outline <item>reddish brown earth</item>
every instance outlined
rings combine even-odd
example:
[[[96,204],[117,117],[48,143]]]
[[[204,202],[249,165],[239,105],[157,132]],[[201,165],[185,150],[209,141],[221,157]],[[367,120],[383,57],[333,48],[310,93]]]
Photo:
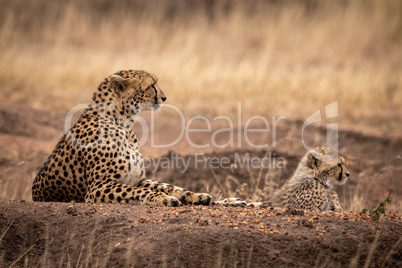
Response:
[[[402,238],[401,218],[391,215],[378,222],[369,221],[365,214],[347,213],[343,214],[312,212],[264,208],[189,207],[185,206],[177,208],[100,204],[73,204],[14,202],[5,202],[0,204],[0,225],[3,229],[9,227],[1,242],[1,250],[4,267],[8,267],[21,257],[16,266],[34,266],[38,265],[46,267],[68,266],[141,267],[155,266],[212,267],[230,266],[249,267],[319,266],[328,267],[362,266],[368,263],[370,267],[400,267],[402,256]]]
[[[356,212],[342,214],[283,210],[279,208],[249,208],[201,207],[159,208],[153,207],[103,204],[43,203],[32,203],[30,195],[30,186],[34,177],[62,134],[65,117],[65,113],[43,111],[11,103],[0,103],[0,208],[0,267],[54,267],[58,266],[95,267],[165,266],[202,267],[216,266],[263,267],[270,265],[277,267],[295,266],[352,267],[400,267],[402,263],[402,233],[399,201],[397,195],[402,193],[402,166],[397,156],[402,154],[402,138],[392,133],[376,133],[342,129],[339,133],[339,151],[347,157],[352,176],[345,186],[337,188],[345,212],[357,207]],[[277,125],[277,146],[272,145],[272,132],[265,135],[250,135],[250,140],[257,144],[267,141],[271,145],[266,149],[251,149],[241,136],[242,145],[231,148],[218,149],[211,147],[201,150],[190,147],[187,141],[182,141],[173,147],[158,149],[151,147],[149,140],[142,148],[143,156],[156,157],[155,160],[178,157],[190,162],[189,167],[162,168],[150,166],[147,172],[149,177],[162,181],[176,184],[195,191],[211,192],[216,199],[236,194],[243,198],[269,198],[271,188],[280,186],[294,171],[305,150],[301,144],[301,130],[303,122],[285,120]],[[206,167],[195,162],[196,153],[204,153],[202,157],[222,159],[227,158],[230,163],[246,157],[260,159],[270,155],[277,160],[283,157],[287,165],[283,168],[212,167],[207,163]],[[157,144],[167,143],[179,136],[175,131],[177,119],[160,113],[155,130]],[[392,203],[384,217],[378,222],[372,221],[360,212],[362,207],[375,208],[387,195],[391,192]],[[326,129],[321,126],[311,126],[306,133],[306,143],[313,146],[323,144],[326,139]],[[193,142],[200,144],[210,143],[211,133],[190,136]],[[218,144],[224,144],[228,141],[227,133],[221,133],[215,137]],[[237,142],[237,128],[234,137]]]

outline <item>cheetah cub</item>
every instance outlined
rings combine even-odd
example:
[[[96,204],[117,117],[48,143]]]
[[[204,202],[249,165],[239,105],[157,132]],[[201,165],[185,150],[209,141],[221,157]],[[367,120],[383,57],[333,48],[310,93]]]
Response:
[[[280,190],[276,193],[272,202],[274,206],[285,207],[291,207],[299,209],[328,211],[343,212],[339,202],[338,196],[333,187],[333,184],[344,185],[349,177],[349,172],[345,165],[345,159],[333,150],[325,147],[318,147],[313,150],[307,152],[300,162],[292,178],[284,184]]]

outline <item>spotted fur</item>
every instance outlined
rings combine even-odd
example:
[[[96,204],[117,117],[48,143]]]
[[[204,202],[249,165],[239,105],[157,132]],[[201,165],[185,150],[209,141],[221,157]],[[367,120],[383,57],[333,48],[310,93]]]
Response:
[[[157,84],[157,78],[149,73],[142,71],[127,70],[129,71],[120,71],[104,79],[94,94],[90,107],[86,109],[78,121],[61,139],[35,178],[32,187],[32,197],[34,201],[84,202],[137,203],[166,206],[177,206],[181,204],[201,204],[208,205],[212,199],[209,194],[191,192],[179,187],[151,180],[145,178],[144,163],[139,148],[139,142],[133,130],[133,125],[137,116],[144,110],[159,110],[167,98]]]
[[[321,147],[310,151],[301,160],[293,176],[276,194],[273,200],[274,205],[282,207],[291,207],[299,209],[330,211],[342,212],[338,196],[333,187],[334,184],[343,185],[349,179],[349,172],[345,165],[345,159],[333,150],[325,147]]]

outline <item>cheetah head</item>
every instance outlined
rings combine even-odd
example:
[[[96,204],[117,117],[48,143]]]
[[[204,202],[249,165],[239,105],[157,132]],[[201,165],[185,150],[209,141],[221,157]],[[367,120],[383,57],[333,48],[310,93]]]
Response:
[[[345,165],[345,158],[343,157],[333,150],[325,147],[318,147],[313,150],[307,153],[307,165],[317,174],[319,178],[325,179],[327,183],[332,184],[336,184],[341,185],[345,184],[348,179],[350,174],[348,170]]]
[[[119,71],[105,79],[98,88],[98,92],[95,93],[93,99],[95,103],[101,106],[104,105],[109,108],[112,112],[116,112],[120,114],[120,116],[132,116],[138,114],[144,110],[158,110],[162,107],[166,97],[157,84],[157,78],[153,75],[143,71],[128,70],[126,71]]]

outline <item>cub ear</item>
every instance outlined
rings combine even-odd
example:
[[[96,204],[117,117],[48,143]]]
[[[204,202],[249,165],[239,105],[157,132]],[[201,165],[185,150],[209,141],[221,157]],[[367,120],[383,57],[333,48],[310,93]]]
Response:
[[[121,92],[125,90],[123,89],[126,89],[129,83],[128,84],[128,79],[121,77],[123,76],[115,75],[111,75],[110,79],[111,83],[116,90],[117,91]]]
[[[321,157],[322,159],[322,154],[321,154],[316,151],[312,151],[308,153],[307,162],[308,166],[312,168],[319,168],[321,166],[322,162]]]

